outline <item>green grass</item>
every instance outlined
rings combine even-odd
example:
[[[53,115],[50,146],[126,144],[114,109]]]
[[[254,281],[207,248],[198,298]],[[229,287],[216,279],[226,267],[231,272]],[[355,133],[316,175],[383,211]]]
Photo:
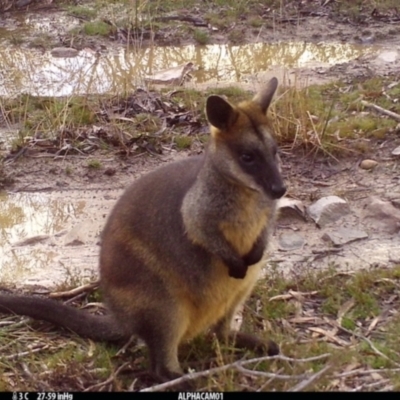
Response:
[[[94,19],[97,15],[97,11],[93,8],[92,8],[85,6],[78,5],[76,6],[71,6],[67,8],[67,10],[71,15],[85,19]]]
[[[187,149],[190,148],[191,145],[194,139],[188,136],[176,136],[174,139],[176,145],[179,150]]]
[[[111,26],[108,24],[102,21],[92,21],[94,22],[89,22],[85,23],[83,27],[83,31],[86,35],[91,36],[104,36],[106,37],[110,35],[111,31]]]
[[[193,33],[193,37],[196,42],[201,45],[205,45],[209,43],[210,39],[208,32],[199,29],[195,29]]]
[[[88,168],[93,169],[100,169],[102,166],[102,164],[100,160],[95,159],[91,159],[87,161],[87,164]]]

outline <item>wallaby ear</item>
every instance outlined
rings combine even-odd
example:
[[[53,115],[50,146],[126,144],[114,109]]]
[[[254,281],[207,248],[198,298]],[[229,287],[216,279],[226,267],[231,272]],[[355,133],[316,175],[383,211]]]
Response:
[[[261,90],[254,96],[253,101],[261,106],[262,111],[265,113],[267,110],[269,106],[276,91],[278,85],[278,81],[275,77],[270,80],[266,86],[266,87]]]
[[[217,128],[221,130],[225,130],[234,123],[237,116],[237,112],[236,112],[231,104],[223,98],[216,95],[212,95],[207,98],[206,105],[206,115],[208,120],[210,124]]]

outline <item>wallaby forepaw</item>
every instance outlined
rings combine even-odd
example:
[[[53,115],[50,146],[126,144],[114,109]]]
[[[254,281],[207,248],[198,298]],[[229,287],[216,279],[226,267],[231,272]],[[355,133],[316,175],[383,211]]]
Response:
[[[280,349],[278,344],[275,342],[271,340],[270,339],[267,343],[267,354],[270,356],[274,356],[279,354],[280,353]]]
[[[230,277],[237,279],[244,279],[246,275],[247,271],[247,266],[243,266],[240,268],[229,268],[228,271]]]

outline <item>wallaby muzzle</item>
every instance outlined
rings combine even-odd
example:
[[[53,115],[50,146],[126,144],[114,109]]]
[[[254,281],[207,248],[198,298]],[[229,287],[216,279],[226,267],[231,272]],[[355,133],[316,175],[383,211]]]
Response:
[[[286,192],[287,189],[283,182],[278,182],[280,183],[275,183],[271,185],[271,197],[274,199],[278,199],[282,197],[283,197]]]

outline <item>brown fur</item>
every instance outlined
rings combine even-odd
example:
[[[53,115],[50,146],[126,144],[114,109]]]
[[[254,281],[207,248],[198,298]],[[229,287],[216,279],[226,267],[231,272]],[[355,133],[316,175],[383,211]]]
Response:
[[[234,106],[218,96],[211,96],[207,101],[206,111],[211,127],[211,140],[205,155],[186,159],[160,168],[140,178],[127,189],[112,211],[103,232],[100,259],[100,272],[101,284],[116,327],[111,328],[111,323],[48,300],[24,296],[0,295],[0,311],[22,313],[47,320],[73,330],[81,335],[99,338],[99,330],[109,339],[127,337],[134,334],[142,338],[148,346],[153,372],[162,379],[171,379],[182,374],[178,359],[179,344],[211,328],[224,340],[235,338],[237,345],[276,354],[278,348],[275,343],[261,340],[254,336],[230,331],[230,324],[236,310],[248,297],[263,265],[263,256],[275,219],[276,201],[285,191],[277,163],[276,148],[266,114],[278,82],[274,79],[251,100]],[[87,319],[91,324],[72,323],[75,319],[81,321]],[[37,310],[30,313],[29,306]]]

